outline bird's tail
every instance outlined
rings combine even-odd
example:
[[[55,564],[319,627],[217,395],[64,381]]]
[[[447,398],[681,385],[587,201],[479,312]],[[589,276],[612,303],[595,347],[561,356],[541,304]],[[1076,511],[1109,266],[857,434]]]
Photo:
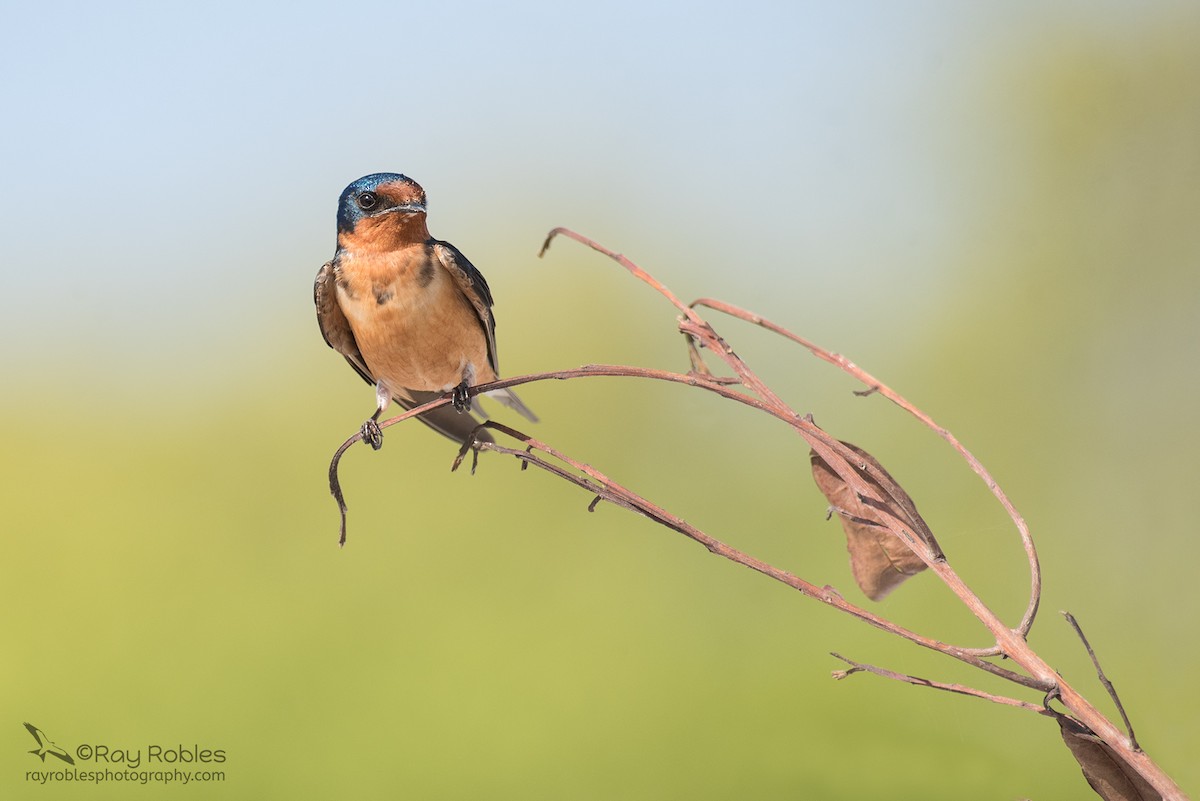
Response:
[[[450,406],[442,406],[418,416],[421,421],[439,433],[461,444],[467,440],[479,425],[479,421],[470,413],[459,413]],[[517,412],[532,422],[537,422],[539,418],[509,389],[505,388],[485,393],[486,396]],[[411,409],[440,397],[441,393],[413,390],[407,390],[408,397],[397,394],[392,399],[405,409]],[[495,440],[487,430],[480,430],[475,435],[476,441],[491,442]],[[489,417],[477,402],[474,408],[485,418]]]
[[[515,411],[532,422],[538,422],[538,418],[519,398],[511,389],[505,388],[483,393],[488,397],[494,399],[503,405]]]
[[[450,406],[442,406],[418,416],[418,419],[439,433],[461,444],[467,440],[480,423],[471,413],[460,414]],[[395,396],[393,400],[405,409],[411,409],[440,397],[442,393],[409,390],[410,398]],[[475,436],[476,441],[493,442],[493,438],[487,430],[481,430]]]

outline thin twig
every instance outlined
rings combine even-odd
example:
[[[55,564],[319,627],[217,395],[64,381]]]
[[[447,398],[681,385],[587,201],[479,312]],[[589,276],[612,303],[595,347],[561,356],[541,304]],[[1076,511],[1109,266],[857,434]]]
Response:
[[[939,682],[892,671],[872,665],[857,662],[835,652],[831,652],[832,656],[850,665],[851,669],[835,671],[832,674],[834,679],[841,680],[857,672],[868,672],[886,678],[910,684],[979,698],[999,704],[1012,706],[1044,714],[1047,712],[1044,706],[1021,700],[993,694],[964,685]]]
[[[549,232],[539,253],[539,257],[544,256],[554,238],[560,235],[570,238],[612,259],[661,294],[681,312],[684,318],[679,327],[686,334],[700,337],[711,350],[737,373],[743,384],[761,397],[764,401],[781,409],[788,409],[787,405],[738,358],[732,349],[692,307],[684,303],[668,288],[642,268],[623,255],[615,252],[591,239],[564,227],[556,227]]]
[[[340,518],[339,539],[339,547],[344,547],[347,534],[347,507],[341,487],[338,471],[341,458],[348,448],[355,443],[362,440],[362,435],[360,431],[349,438],[336,450],[329,467],[328,475],[330,491],[338,506]]]
[[[1140,746],[1137,742],[1131,722],[1112,682],[1107,678],[1093,649],[1083,632],[1080,625],[1076,619],[1070,612],[1062,611],[1061,613],[1076,632],[1093,663],[1100,681],[1105,688],[1116,707],[1125,725],[1132,748],[1137,751],[1141,751]]]
[[[336,450],[329,466],[328,475],[330,491],[338,506],[340,517],[339,546],[345,546],[347,534],[347,515],[348,509],[341,486],[339,475],[340,461],[347,450],[354,444],[363,440],[361,431],[351,436]],[[450,395],[416,407],[383,423],[378,427],[383,428],[404,421],[450,401]]]

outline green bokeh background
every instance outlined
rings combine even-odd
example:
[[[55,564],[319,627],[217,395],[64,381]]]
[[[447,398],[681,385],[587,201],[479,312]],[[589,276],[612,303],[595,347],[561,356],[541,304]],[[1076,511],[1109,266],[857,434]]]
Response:
[[[1200,788],[1195,483],[1200,474],[1200,47],[1200,17],[1192,3],[1001,3],[604,5],[584,12],[553,4],[404,6],[44,6],[14,9],[3,37],[4,275],[0,593],[0,797],[9,798],[956,798],[1091,798],[1051,721],[1021,711],[861,676],[835,684],[831,651],[921,676],[1016,692],[848,619],[613,506],[586,513],[587,495],[492,455],[475,476],[447,471],[455,449],[416,425],[389,430],[383,451],[351,450],[342,470],[351,510],[349,546],[340,551],[324,472],[331,452],[370,410],[373,395],[319,339],[310,304],[310,278],[332,251],[334,201],[343,184],[371,170],[404,170],[428,189],[433,233],[456,243],[485,271],[496,295],[502,365],[508,375],[605,361],[685,368],[672,309],[605,259],[564,241],[536,260],[545,230],[567,224],[634,258],[684,297],[715,296],[752,308],[862,363],[954,431],[989,466],[1033,527],[1047,580],[1034,646],[1106,710],[1110,707],[1058,609],[1078,615],[1129,709],[1144,747],[1186,788]],[[862,602],[797,438],[769,420],[683,388],[598,379],[525,387],[521,396],[543,416],[536,434],[737,546]],[[830,431],[870,449],[911,492],[956,566],[995,610],[1016,621],[1028,578],[1015,534],[985,489],[940,441],[878,397],[856,400],[844,375],[757,330],[717,319],[726,339],[781,392]],[[63,746],[224,748],[226,781],[187,788],[29,784],[28,719]],[[958,642],[982,645],[981,631],[931,577],[919,577],[879,608],[904,625]]]

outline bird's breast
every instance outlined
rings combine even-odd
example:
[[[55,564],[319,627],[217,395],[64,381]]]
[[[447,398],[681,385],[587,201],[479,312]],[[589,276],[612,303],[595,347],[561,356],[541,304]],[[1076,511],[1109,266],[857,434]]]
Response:
[[[337,298],[371,373],[395,391],[401,388],[443,392],[459,384],[467,372],[481,380],[491,380],[487,357],[487,340],[476,312],[451,279],[425,248],[413,248],[396,253],[341,258],[336,271]]]
[[[419,314],[422,307],[438,301],[444,292],[446,280],[439,280],[437,266],[430,260],[403,254],[391,256],[348,257],[340,261],[335,272],[338,301],[351,322],[367,323],[384,318]]]

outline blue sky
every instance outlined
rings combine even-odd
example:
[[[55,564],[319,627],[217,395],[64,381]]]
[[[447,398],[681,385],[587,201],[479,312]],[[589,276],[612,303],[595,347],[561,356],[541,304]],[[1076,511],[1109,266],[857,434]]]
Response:
[[[432,232],[461,246],[496,283],[529,286],[528,263],[545,230],[567,224],[656,266],[665,279],[688,275],[682,294],[726,294],[769,305],[790,287],[868,287],[862,302],[929,294],[912,276],[936,270],[963,219],[985,204],[994,172],[1005,165],[1004,141],[982,138],[989,65],[1015,56],[1043,31],[1077,24],[1120,32],[1130,4],[1058,3],[612,3],[576,8],[557,3],[385,3],[277,4],[21,3],[8,11],[0,54],[5,174],[0,201],[6,247],[5,276],[21,281],[22,298],[0,322],[8,339],[88,344],[111,357],[135,339],[142,354],[220,336],[217,320],[273,325],[278,315],[309,315],[305,299],[314,269],[332,253],[334,206],[342,186],[365,172],[402,171],[422,182],[430,195]],[[21,365],[32,357],[20,347],[3,358]]]
[[[301,284],[332,249],[333,210],[340,188],[359,175],[380,169],[406,172],[425,184],[432,200],[434,233],[461,240],[500,208],[509,224],[535,232],[521,246],[531,250],[542,230],[563,222],[586,228],[594,208],[604,208],[605,233],[675,231],[696,215],[719,216],[734,231],[764,239],[767,252],[833,228],[857,229],[873,203],[886,208],[913,188],[925,133],[912,115],[937,102],[947,66],[971,57],[967,42],[950,34],[953,21],[925,9],[788,4],[694,5],[613,3],[568,13],[561,4],[367,4],[297,4],[282,13],[276,4],[21,4],[10,11],[3,51],[5,125],[0,138],[8,160],[2,207],[12,267],[63,303],[86,307],[136,284],[148,292],[183,290],[182,305],[228,302],[221,284],[281,280],[263,261],[295,262]],[[978,24],[960,12],[957,23]]]

